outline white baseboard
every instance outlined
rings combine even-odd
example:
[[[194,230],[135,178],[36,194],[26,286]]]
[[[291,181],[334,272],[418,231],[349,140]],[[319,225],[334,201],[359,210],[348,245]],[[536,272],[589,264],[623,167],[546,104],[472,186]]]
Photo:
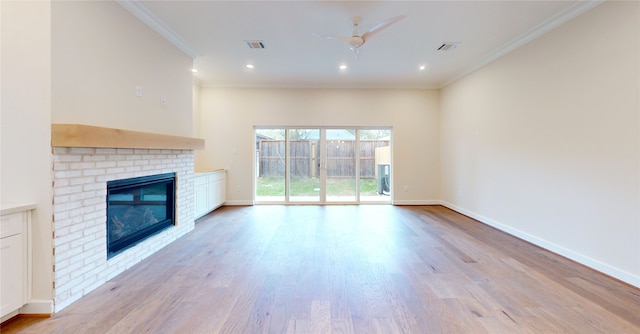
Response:
[[[547,250],[567,258],[610,276],[629,284],[640,288],[640,276],[632,274],[602,262],[573,251],[548,241],[511,227],[470,211],[451,203],[444,201],[440,201],[440,204],[448,208],[477,220],[488,225],[514,236],[536,245]]]
[[[19,314],[52,314],[54,311],[54,304],[53,300],[32,300],[20,309]]]
[[[395,205],[414,205],[418,206],[423,205],[440,205],[441,203],[440,201],[436,200],[394,200],[392,204]]]
[[[250,206],[254,205],[253,201],[251,200],[232,200],[228,201],[223,202],[223,206]]]
[[[440,205],[442,201],[436,200],[395,200],[391,203],[394,205],[413,205],[417,206],[424,205]],[[232,200],[230,201],[225,201],[223,206],[250,206],[254,205],[254,202],[250,200]],[[285,204],[282,202],[274,202],[272,203],[268,202],[262,202],[259,204]],[[318,204],[316,203],[308,203],[311,204]],[[378,204],[376,203],[370,203],[373,204]],[[291,202],[287,204],[292,204]],[[365,204],[370,204],[369,202]]]
[[[20,314],[18,310],[15,311],[11,312],[2,317],[0,317],[0,323],[3,323],[8,320]]]

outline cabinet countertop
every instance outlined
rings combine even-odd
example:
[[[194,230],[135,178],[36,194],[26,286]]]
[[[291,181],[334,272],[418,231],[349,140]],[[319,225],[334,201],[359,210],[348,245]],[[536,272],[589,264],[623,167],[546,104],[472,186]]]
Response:
[[[3,202],[1,203],[0,204],[0,215],[5,215],[13,213],[25,211],[35,209],[36,205],[33,203],[29,203],[7,202]]]

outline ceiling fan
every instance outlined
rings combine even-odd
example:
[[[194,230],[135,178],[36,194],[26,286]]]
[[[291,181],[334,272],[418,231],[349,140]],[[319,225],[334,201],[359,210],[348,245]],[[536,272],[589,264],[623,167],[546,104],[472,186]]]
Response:
[[[314,36],[327,39],[338,39],[346,42],[354,53],[356,61],[359,53],[359,48],[381,31],[403,19],[407,16],[405,15],[399,15],[381,22],[375,25],[366,32],[361,35],[359,34],[357,28],[362,19],[358,16],[356,16],[352,19],[353,31],[351,37],[341,36],[331,36],[314,33]]]

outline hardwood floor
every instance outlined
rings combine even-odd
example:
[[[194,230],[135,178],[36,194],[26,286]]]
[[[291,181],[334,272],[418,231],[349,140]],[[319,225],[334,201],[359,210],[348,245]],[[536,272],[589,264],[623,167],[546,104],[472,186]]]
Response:
[[[2,333],[380,333],[640,333],[640,289],[625,284],[515,238],[440,206],[406,207],[384,206],[256,206],[252,207],[224,207],[198,221],[195,230],[48,319],[18,319],[2,326]]]

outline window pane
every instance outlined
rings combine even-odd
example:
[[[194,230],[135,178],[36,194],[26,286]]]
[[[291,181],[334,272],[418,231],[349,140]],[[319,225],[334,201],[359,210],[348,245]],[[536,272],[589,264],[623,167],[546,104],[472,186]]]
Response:
[[[274,201],[285,201],[285,162],[286,158],[285,143],[285,129],[256,129],[256,173],[256,201],[261,201],[265,202]]]
[[[319,148],[320,129],[289,129],[289,173],[290,177],[289,186],[289,200],[293,202],[319,202],[320,198],[320,171]]]
[[[326,129],[326,173],[327,177],[326,182],[326,200],[329,202],[351,202],[356,201],[356,141],[354,129]]]
[[[390,202],[391,188],[390,183],[391,161],[391,153],[390,149],[391,133],[391,129],[369,129],[360,131],[360,202]]]

